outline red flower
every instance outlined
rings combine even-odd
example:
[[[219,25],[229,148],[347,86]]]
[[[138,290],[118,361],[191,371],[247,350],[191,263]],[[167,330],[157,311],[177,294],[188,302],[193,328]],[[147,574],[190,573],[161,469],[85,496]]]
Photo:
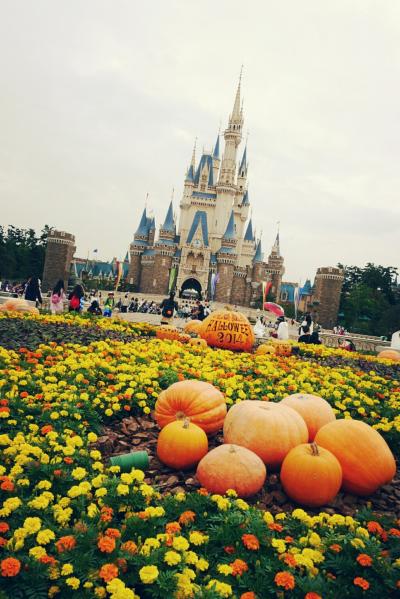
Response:
[[[356,561],[361,565],[367,567],[371,566],[373,561],[371,557],[367,554],[363,553],[357,556]]]
[[[224,550],[227,554],[231,554],[235,553],[235,548],[232,546],[226,546],[225,545]]]
[[[368,531],[372,533],[382,534],[383,530],[382,526],[377,522],[375,521],[370,521],[369,523],[368,521],[367,527]]]
[[[342,547],[338,544],[332,544],[329,548],[333,551],[339,553],[342,549]]]
[[[364,590],[368,590],[370,586],[369,582],[365,579],[361,577],[355,577],[353,581],[354,585],[361,587]]]
[[[1,522],[0,523],[0,533],[4,533],[8,532],[10,528],[8,523],[3,521]]]
[[[395,528],[391,528],[390,530],[389,528],[388,534],[392,536],[400,537],[400,530]]]
[[[303,599],[322,599],[322,598],[319,594],[312,592],[308,592],[305,596],[305,598]]]
[[[274,579],[276,585],[284,588],[284,590],[290,590],[294,589],[295,585],[295,580],[293,576],[290,572],[284,571],[277,573]]]
[[[21,562],[17,559],[11,557],[5,559],[0,562],[0,568],[2,577],[13,577],[17,575],[20,571],[21,567]]]
[[[250,550],[254,550],[254,551],[258,550],[260,546],[258,538],[255,535],[251,534],[243,534],[242,537],[242,541],[245,547]]]
[[[256,599],[256,596],[254,592],[246,592],[242,594],[241,593],[240,599]]]
[[[13,491],[15,487],[12,481],[8,479],[7,480],[3,480],[5,481],[1,483],[0,488],[1,490],[6,491],[12,492]]]
[[[53,429],[52,425],[48,424],[50,425],[46,425],[41,428],[41,434],[43,435],[47,435],[48,433],[53,431]]]

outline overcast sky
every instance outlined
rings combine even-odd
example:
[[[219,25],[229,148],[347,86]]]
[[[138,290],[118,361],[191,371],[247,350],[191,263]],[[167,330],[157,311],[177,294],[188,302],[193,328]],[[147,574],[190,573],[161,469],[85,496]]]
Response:
[[[231,110],[241,64],[244,63],[243,83],[245,127],[248,131],[249,189],[254,220],[268,253],[280,221],[281,249],[286,265],[285,280],[303,281],[321,265],[378,263],[400,267],[400,0],[218,0],[154,0],[147,2],[132,0],[0,0],[0,192],[2,224],[41,229],[44,223],[75,234],[79,257],[98,247],[100,258],[123,257],[136,229],[147,191],[158,225],[163,219],[174,187],[177,210],[195,136],[200,150],[214,145],[220,122],[224,128]]]

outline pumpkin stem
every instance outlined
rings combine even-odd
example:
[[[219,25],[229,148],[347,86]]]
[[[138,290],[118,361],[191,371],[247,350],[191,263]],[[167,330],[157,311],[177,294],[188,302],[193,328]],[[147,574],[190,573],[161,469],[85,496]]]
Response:
[[[313,441],[310,445],[311,448],[311,452],[313,456],[320,456],[317,444],[314,442]]]
[[[236,449],[235,449],[234,445],[230,445],[229,452],[232,453],[236,453]]]
[[[184,412],[180,411],[178,411],[175,415],[177,420],[182,420],[186,418],[186,416]]]
[[[187,417],[186,416],[183,420],[183,428],[185,429],[189,428],[190,423],[190,419]]]

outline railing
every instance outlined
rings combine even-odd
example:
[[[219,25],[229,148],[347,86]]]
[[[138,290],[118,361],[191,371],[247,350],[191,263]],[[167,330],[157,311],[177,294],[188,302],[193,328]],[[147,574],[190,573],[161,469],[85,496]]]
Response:
[[[390,341],[384,341],[377,337],[369,337],[362,335],[347,334],[345,335],[338,335],[328,332],[322,332],[320,336],[322,343],[328,347],[339,347],[342,340],[349,339],[354,343],[356,350],[372,352],[376,353],[385,348],[390,347]]]

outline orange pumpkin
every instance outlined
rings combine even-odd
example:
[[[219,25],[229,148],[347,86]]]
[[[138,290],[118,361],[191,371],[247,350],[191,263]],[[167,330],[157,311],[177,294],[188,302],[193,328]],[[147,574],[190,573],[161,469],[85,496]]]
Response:
[[[299,504],[311,507],[318,507],[331,502],[340,489],[342,481],[342,469],[338,460],[331,452],[319,446],[315,443],[302,444],[295,447],[288,453],[283,462],[280,477],[284,489],[287,495]]]
[[[170,325],[160,325],[157,329],[156,333],[156,337],[160,339],[176,340],[179,339],[180,333],[177,328]]]
[[[185,324],[184,329],[185,333],[192,333],[199,334],[202,328],[203,324],[203,322],[199,320],[191,320]]]
[[[394,457],[383,437],[369,425],[361,421],[350,419],[341,419],[327,424],[320,429],[315,438],[315,442],[320,446],[332,452],[341,464],[343,475],[343,490],[356,495],[366,496],[372,494],[382,485],[389,483],[393,478],[396,472],[396,465]]]
[[[227,409],[224,397],[221,392],[209,383],[196,380],[186,380],[172,384],[168,389],[161,392],[155,405],[155,417],[160,428],[175,420],[186,417],[193,423],[199,426],[207,433],[212,433],[216,432],[222,428]]]
[[[188,343],[191,339],[190,335],[183,333],[181,333],[178,338],[178,340],[182,343]]]
[[[188,343],[189,343],[189,345],[197,347],[207,347],[207,342],[203,339],[197,337],[195,338],[191,338]]]
[[[275,354],[275,348],[273,345],[269,344],[263,344],[258,346],[255,353],[257,354],[255,355]]]
[[[311,442],[314,440],[316,434],[321,427],[330,422],[336,419],[334,412],[329,403],[323,398],[309,394],[296,393],[286,397],[282,400],[282,403],[292,408],[302,416],[307,426],[309,434],[308,441]]]
[[[225,420],[223,430],[225,443],[233,443],[247,448],[253,451],[262,459],[264,463],[272,468],[278,468],[290,450],[297,445],[307,442],[308,436],[308,429],[303,419],[295,410],[282,404],[251,400],[245,400],[233,406],[229,411]]]
[[[390,349],[385,349],[387,350],[383,350],[378,354],[378,358],[388,359],[396,361],[400,361],[400,351],[398,351]]]
[[[211,313],[203,322],[202,328],[199,335],[212,347],[217,347],[227,349],[234,351],[250,351],[255,343],[255,337],[252,326],[246,317],[242,313],[225,308]]]
[[[234,489],[237,493],[239,497],[249,497],[257,493],[262,487],[266,478],[266,469],[264,464],[260,458],[253,452],[241,446],[230,444],[224,444],[210,451],[200,462],[198,466],[196,475],[201,485],[211,493],[224,494],[229,489]]]
[[[2,311],[10,311],[27,312],[36,314],[40,314],[37,308],[31,305],[23,298],[11,298],[5,301],[1,308]]]
[[[157,457],[166,465],[177,470],[188,469],[194,466],[207,454],[208,448],[208,441],[206,433],[198,426],[190,422],[186,417],[185,419],[172,422],[166,425],[159,434],[157,445]]]
[[[276,355],[286,356],[287,357],[291,355],[292,351],[292,346],[289,344],[285,342],[279,342],[275,344],[275,351]]]

